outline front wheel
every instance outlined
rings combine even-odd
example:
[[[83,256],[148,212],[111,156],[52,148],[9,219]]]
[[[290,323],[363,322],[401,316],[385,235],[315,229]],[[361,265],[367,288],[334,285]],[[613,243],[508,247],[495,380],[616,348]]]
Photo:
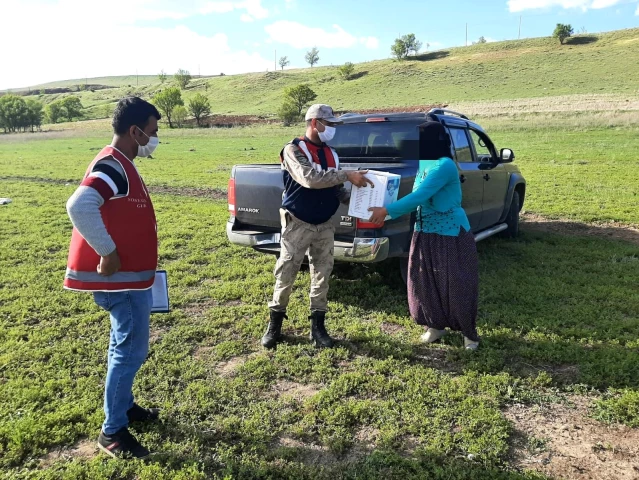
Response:
[[[503,238],[514,238],[518,236],[519,232],[519,225],[520,203],[519,193],[516,190],[513,194],[512,201],[506,219],[505,223],[507,224],[508,228],[498,234]]]

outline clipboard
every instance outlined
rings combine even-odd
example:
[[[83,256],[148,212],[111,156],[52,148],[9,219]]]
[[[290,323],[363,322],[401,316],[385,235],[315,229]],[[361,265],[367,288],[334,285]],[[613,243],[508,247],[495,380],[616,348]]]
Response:
[[[170,313],[170,306],[168,288],[168,283],[167,272],[163,270],[156,271],[155,280],[152,289],[153,306],[152,304],[151,314],[158,313]]]

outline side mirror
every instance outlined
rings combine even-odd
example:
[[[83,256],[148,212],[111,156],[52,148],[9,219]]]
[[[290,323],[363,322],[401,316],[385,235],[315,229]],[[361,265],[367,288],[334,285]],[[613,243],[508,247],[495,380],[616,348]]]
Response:
[[[514,153],[511,149],[505,148],[500,150],[500,158],[501,162],[505,163],[509,163],[511,162],[515,159],[515,155]]]

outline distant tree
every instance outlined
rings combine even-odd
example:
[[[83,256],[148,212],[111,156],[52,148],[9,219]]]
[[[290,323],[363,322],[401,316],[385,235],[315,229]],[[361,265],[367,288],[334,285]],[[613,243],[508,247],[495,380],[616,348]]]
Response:
[[[354,63],[350,62],[346,62],[345,64],[340,67],[339,67],[338,71],[341,77],[345,80],[349,80],[353,74],[355,69]]]
[[[484,36],[480,36],[476,43],[479,44],[483,44],[487,43],[487,41]]]
[[[409,52],[408,47],[405,42],[402,38],[396,38],[391,48],[391,52],[394,57],[398,60],[402,60],[407,58]]]
[[[172,121],[172,115],[175,107],[184,105],[181,95],[180,89],[177,87],[170,87],[155,95],[152,100],[152,101],[160,110],[166,118],[169,124],[169,128],[173,128]]]
[[[74,118],[80,118],[82,115],[82,111],[83,107],[81,103],[80,98],[76,96],[68,96],[63,99],[61,103],[63,109],[63,113],[69,122],[73,121]]]
[[[288,87],[284,90],[285,103],[290,103],[296,107],[298,115],[301,115],[303,108],[310,102],[316,99],[317,97],[316,93],[306,84],[300,84],[300,85]]]
[[[411,33],[404,36],[404,40],[407,46],[408,52],[410,54],[417,55],[421,49],[423,43],[417,40],[415,34]]]
[[[65,112],[61,100],[56,100],[48,104],[45,108],[45,113],[47,121],[54,124],[56,123],[64,116]]]
[[[40,129],[42,123],[43,117],[43,104],[35,99],[27,99],[26,102],[28,123],[31,128],[32,133],[34,131],[34,127]]]
[[[422,42],[416,39],[415,34],[411,33],[410,34],[404,35],[396,39],[391,47],[391,52],[394,57],[398,60],[402,60],[407,58],[411,53],[415,55],[419,52],[422,46]]]
[[[165,70],[160,70],[162,71],[158,74],[158,78],[161,84],[164,84],[167,79],[168,76],[167,75],[164,71]]]
[[[179,69],[174,76],[175,80],[182,90],[184,90],[192,78],[188,70]]]
[[[189,100],[188,105],[188,109],[191,114],[196,120],[198,127],[200,124],[201,118],[206,116],[210,114],[210,103],[208,98],[202,94],[199,93]]]
[[[183,105],[179,105],[175,107],[174,108],[172,114],[173,117],[175,122],[179,129],[180,128],[184,125],[184,124],[188,114],[187,110]]]
[[[314,46],[311,50],[306,53],[305,58],[306,62],[310,64],[311,68],[316,64],[319,62],[319,50],[315,47]]]
[[[280,108],[277,113],[279,118],[282,120],[285,126],[288,126],[297,121],[301,120],[301,114],[297,106],[291,101],[286,99]]]
[[[26,102],[22,97],[14,95],[7,95],[0,97],[0,125],[4,130],[6,132],[15,132],[25,128],[29,125],[28,110]]]
[[[566,39],[570,37],[574,33],[572,25],[566,24],[560,24],[558,23],[553,33],[553,37],[559,39],[561,45],[563,45]]]
[[[280,57],[279,64],[281,68],[282,69],[290,64],[290,61],[289,61],[287,56]]]

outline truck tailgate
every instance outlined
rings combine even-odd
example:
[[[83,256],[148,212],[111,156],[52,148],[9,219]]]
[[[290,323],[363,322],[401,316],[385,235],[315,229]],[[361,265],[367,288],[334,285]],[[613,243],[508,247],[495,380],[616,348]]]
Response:
[[[281,228],[279,211],[282,205],[283,183],[282,171],[280,165],[238,165],[233,168],[232,176],[235,180],[235,195],[236,221],[245,229],[252,229],[264,231],[275,231]],[[355,233],[355,218],[348,218],[348,205],[340,205],[338,212],[333,218],[336,229],[336,236],[340,235],[353,237]],[[352,188],[348,182],[344,185],[348,189]]]

